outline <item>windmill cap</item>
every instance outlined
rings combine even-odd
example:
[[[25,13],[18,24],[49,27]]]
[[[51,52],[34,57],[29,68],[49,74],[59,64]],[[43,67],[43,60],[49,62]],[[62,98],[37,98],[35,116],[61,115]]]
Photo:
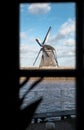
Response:
[[[55,50],[52,46],[48,45],[44,45],[44,49],[45,48],[49,50]]]

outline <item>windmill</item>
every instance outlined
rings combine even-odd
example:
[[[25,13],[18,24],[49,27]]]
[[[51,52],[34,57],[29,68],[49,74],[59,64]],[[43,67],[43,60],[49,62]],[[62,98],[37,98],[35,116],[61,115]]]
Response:
[[[48,38],[50,30],[51,30],[51,26],[50,26],[46,35],[43,42],[41,43],[39,39],[36,39],[36,41],[40,46],[41,47],[40,51],[39,51],[37,56],[33,64],[33,66],[36,62],[41,51],[42,51],[42,55],[41,60],[39,67],[54,67],[58,66],[58,62],[56,56],[56,52],[54,48],[52,46],[48,45],[45,44]]]

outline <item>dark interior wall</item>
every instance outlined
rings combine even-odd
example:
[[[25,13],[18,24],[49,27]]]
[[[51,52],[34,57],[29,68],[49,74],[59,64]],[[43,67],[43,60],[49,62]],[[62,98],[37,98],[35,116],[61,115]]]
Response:
[[[1,64],[2,62],[3,64],[3,70],[1,69],[3,71],[1,77],[2,75],[2,79],[3,79],[1,87],[2,89],[1,93],[2,95],[1,101],[4,103],[0,105],[3,110],[1,112],[3,119],[1,117],[1,120],[3,120],[3,125],[2,127],[9,130],[13,129],[15,130],[19,130],[18,127],[19,129],[20,120],[18,96],[19,88],[19,32],[18,28],[19,18],[19,12],[18,3],[14,2],[14,3],[12,2],[8,12],[7,13],[7,17],[9,17],[4,20],[7,23],[3,25],[6,26],[5,33],[7,37],[3,38],[3,40],[5,39],[6,41],[4,42],[5,48],[3,45],[2,48],[2,56],[4,51],[5,52],[5,56],[3,56]],[[81,117],[84,117],[83,115],[84,109],[83,102],[82,102],[84,98],[84,89],[83,84],[84,86],[84,77],[81,79],[83,72],[82,68],[80,68],[81,64],[79,64],[79,70],[75,72],[80,75],[78,77],[79,79],[78,86],[82,87],[78,89],[78,105],[81,105],[77,108],[82,111],[78,113],[81,115],[78,115],[79,118],[77,123],[79,123],[78,128],[84,127],[82,121],[80,124],[80,121]],[[80,11],[79,15],[78,16],[81,20],[79,21],[78,22],[81,27],[81,23],[80,21],[82,20],[82,15],[83,17],[84,20],[84,12],[81,16],[81,12],[80,7],[84,9],[84,8],[81,4],[79,7],[78,5],[78,11]],[[84,41],[84,36],[83,39],[81,34],[79,36],[78,41],[80,41],[79,39],[81,39],[82,37],[83,40]],[[82,61],[84,57],[84,44],[83,45],[83,53]],[[79,47],[80,50],[79,53],[81,52],[81,48]],[[3,14],[3,16],[6,16],[6,14]],[[82,81],[83,83],[80,83],[80,81]],[[81,31],[79,31],[80,33],[82,32]],[[82,44],[83,42],[81,40]],[[79,63],[79,62],[80,61],[76,62]],[[82,91],[82,96],[81,94]],[[79,29],[80,30],[80,26]],[[81,58],[80,56],[79,58]],[[7,7],[8,9],[8,6]],[[83,27],[84,29],[84,26]],[[82,27],[81,28],[82,30]]]

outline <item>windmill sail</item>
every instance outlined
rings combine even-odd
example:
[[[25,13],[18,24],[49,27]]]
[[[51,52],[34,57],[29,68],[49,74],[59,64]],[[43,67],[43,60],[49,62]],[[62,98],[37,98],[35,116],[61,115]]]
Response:
[[[41,48],[33,64],[33,66],[36,62],[38,58],[41,51]]]
[[[46,35],[42,44],[44,44],[48,39],[51,28],[51,26],[50,26]]]

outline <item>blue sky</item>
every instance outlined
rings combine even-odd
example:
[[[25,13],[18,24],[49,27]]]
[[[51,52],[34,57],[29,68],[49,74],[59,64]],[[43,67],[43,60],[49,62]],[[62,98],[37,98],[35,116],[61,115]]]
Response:
[[[75,3],[71,3],[67,2],[69,3],[24,3],[19,5],[19,29],[20,55],[20,66],[23,67],[32,67],[35,59],[40,49],[40,47],[36,41],[34,40],[37,38],[39,38],[42,42],[47,32],[49,27],[51,26],[51,29],[49,37],[46,43],[44,43],[53,46],[56,50],[57,58],[59,66],[64,66],[75,67],[75,45],[76,47],[75,40],[75,31],[76,33],[75,24],[76,20],[75,9]],[[41,52],[36,63],[34,66],[39,66],[41,58],[42,53]]]

